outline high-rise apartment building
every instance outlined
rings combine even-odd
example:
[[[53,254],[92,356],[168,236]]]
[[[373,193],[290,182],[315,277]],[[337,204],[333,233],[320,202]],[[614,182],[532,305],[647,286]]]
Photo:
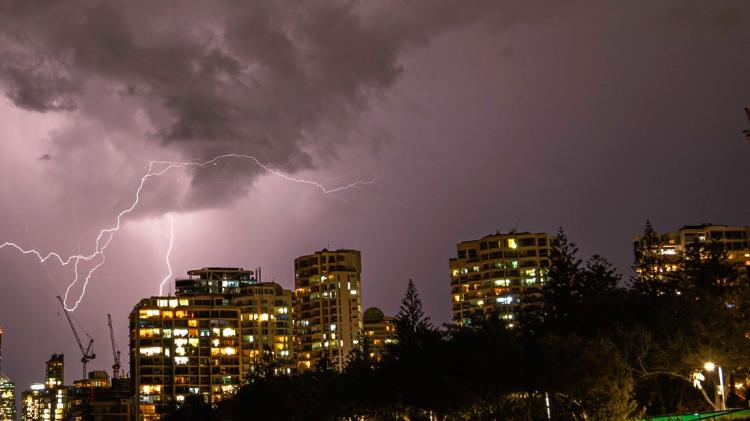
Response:
[[[659,250],[654,250],[661,258],[665,266],[659,269],[662,273],[677,270],[677,263],[692,244],[707,244],[713,242],[720,243],[726,253],[727,259],[738,271],[740,278],[746,281],[750,280],[750,226],[731,226],[723,225],[703,224],[701,225],[687,225],[674,232],[658,234],[658,242],[655,246]],[[642,259],[640,247],[643,241],[643,236],[637,236],[634,242],[634,247],[636,260]]]
[[[331,366],[343,371],[349,353],[360,344],[362,330],[361,285],[361,256],[359,250],[339,250],[331,251],[324,249],[310,255],[298,257],[295,261],[295,297],[294,314],[297,336],[296,351],[299,368],[303,370],[314,368],[315,364],[324,356]]]
[[[50,359],[46,363],[46,367],[45,384],[48,389],[52,389],[56,387],[64,386],[64,375],[65,371],[64,354],[53,354]]]
[[[251,373],[257,363],[270,357],[287,373],[294,364],[292,310],[292,292],[273,282],[262,282],[255,272],[239,268],[207,267],[188,272],[188,278],[176,280],[176,297],[153,297],[142,300],[130,314],[130,333],[131,371],[136,399],[136,408],[139,419],[158,419],[169,405],[178,405],[196,396],[213,405],[233,393]]]
[[[393,318],[384,315],[383,311],[376,307],[366,309],[363,315],[363,342],[366,341],[369,355],[367,356],[374,361],[381,361],[387,351],[387,347],[396,341],[396,330]]]
[[[3,374],[2,367],[2,343],[3,331],[1,326],[0,328],[0,421],[15,421],[16,412],[15,407],[15,385],[8,377]]]
[[[188,279],[177,279],[176,284],[176,293],[178,297],[200,294],[204,295],[219,294],[241,310],[241,325],[240,334],[243,358],[243,373],[247,375],[264,354],[277,362],[283,371],[290,371],[294,366],[292,307],[292,292],[273,282],[260,282],[260,268],[255,272],[239,268],[228,268],[211,267],[188,271]]]
[[[247,376],[254,369],[254,365],[269,358],[275,360],[283,372],[289,372],[296,367],[293,345],[294,336],[292,315],[293,309],[292,292],[273,282],[261,282],[242,287],[240,294],[231,298],[231,302],[240,309],[241,313],[240,331],[243,360],[243,371]]]
[[[208,404],[216,404],[239,387],[243,378],[239,338],[240,324],[240,310],[221,295],[191,295],[179,297],[153,297],[141,300],[130,313],[130,372],[132,378],[138,419],[158,419],[170,405],[178,405],[194,395]]]
[[[22,419],[26,421],[35,420],[41,420],[50,421],[63,420],[69,417],[72,399],[72,388],[68,387],[64,385],[64,356],[61,354],[55,354],[46,362],[46,374],[44,383],[36,383],[31,385],[30,389],[23,392],[22,397]]]
[[[93,371],[88,373],[88,378],[80,380],[74,382],[74,395],[71,405],[71,414],[69,419],[73,421],[87,421],[91,420],[102,421],[131,421],[130,378],[120,378],[110,379],[108,374],[103,371]]]
[[[0,372],[0,421],[16,421],[16,410],[15,406],[16,402],[15,397],[15,384],[7,377]]]
[[[507,320],[508,326],[512,328],[520,311],[529,306],[540,305],[542,298],[542,288],[550,262],[549,258],[554,237],[545,233],[511,232],[506,234],[500,233],[488,235],[477,240],[464,241],[457,244],[457,256],[449,260],[453,317],[455,323],[464,325],[492,316],[497,316]]]

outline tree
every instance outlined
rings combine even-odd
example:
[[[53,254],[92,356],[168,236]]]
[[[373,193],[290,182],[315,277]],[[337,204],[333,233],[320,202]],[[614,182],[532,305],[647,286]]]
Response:
[[[576,279],[581,281],[576,283],[575,288],[578,295],[583,298],[589,298],[602,295],[610,292],[617,288],[621,278],[612,265],[607,259],[599,255],[593,255],[587,262],[580,276]]]
[[[276,375],[280,365],[276,358],[274,357],[273,352],[269,346],[265,345],[260,355],[253,363],[251,372],[245,382],[252,382],[262,378],[267,378]]]
[[[680,262],[679,280],[681,288],[686,292],[690,291],[695,299],[706,295],[724,297],[733,291],[738,285],[738,273],[728,259],[722,244],[714,241],[707,243],[696,240],[686,247],[686,251]]]
[[[659,236],[653,228],[653,227],[648,219],[645,224],[643,235],[635,244],[635,262],[633,268],[635,272],[634,285],[635,289],[640,292],[647,295],[657,296],[669,292],[674,292],[674,286],[672,285],[670,277],[666,275],[664,270],[667,262],[662,253],[661,245]]]
[[[425,316],[423,309],[421,300],[413,280],[409,279],[405,295],[402,299],[400,308],[398,313],[394,319],[398,344],[405,346],[418,345],[426,334],[432,329],[430,318]]]
[[[553,317],[564,318],[574,305],[574,300],[580,293],[577,289],[582,281],[580,266],[582,262],[577,256],[578,249],[575,243],[569,241],[562,228],[560,228],[554,241],[550,256],[551,264],[547,276],[547,280],[544,286],[544,292],[546,312]]]

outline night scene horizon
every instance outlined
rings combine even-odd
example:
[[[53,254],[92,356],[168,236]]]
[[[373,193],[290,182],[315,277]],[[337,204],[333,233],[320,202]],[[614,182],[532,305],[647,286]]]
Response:
[[[92,1],[40,2],[0,0],[0,264],[0,420],[449,420],[750,419],[750,2],[739,0],[594,1],[404,0]]]

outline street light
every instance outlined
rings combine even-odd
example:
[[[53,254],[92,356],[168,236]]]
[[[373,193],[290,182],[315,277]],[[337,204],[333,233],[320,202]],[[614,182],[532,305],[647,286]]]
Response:
[[[718,368],[719,381],[720,385],[719,388],[719,392],[721,396],[721,409],[726,410],[725,392],[724,390],[723,373],[722,368],[709,361],[704,364],[704,369],[710,372],[712,372],[717,366]]]

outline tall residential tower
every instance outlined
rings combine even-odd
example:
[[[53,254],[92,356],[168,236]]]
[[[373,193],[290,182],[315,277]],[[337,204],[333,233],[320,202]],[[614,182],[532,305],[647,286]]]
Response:
[[[297,345],[296,350],[299,368],[304,370],[313,368],[325,356],[332,366],[339,370],[343,370],[348,355],[355,347],[359,347],[362,333],[361,280],[361,253],[356,250],[339,250],[331,251],[324,249],[313,254],[295,258],[295,298],[294,317],[297,329]]]
[[[0,328],[0,421],[15,421],[15,387],[14,383],[10,381],[11,380],[2,373],[2,343],[3,331],[1,326]]]
[[[544,233],[512,232],[504,234],[499,232],[474,240],[464,241],[457,244],[457,256],[449,260],[451,295],[454,323],[465,325],[492,316],[500,317],[506,320],[509,327],[514,327],[518,313],[529,306],[541,305],[542,288],[550,262],[549,257],[554,237]]]

